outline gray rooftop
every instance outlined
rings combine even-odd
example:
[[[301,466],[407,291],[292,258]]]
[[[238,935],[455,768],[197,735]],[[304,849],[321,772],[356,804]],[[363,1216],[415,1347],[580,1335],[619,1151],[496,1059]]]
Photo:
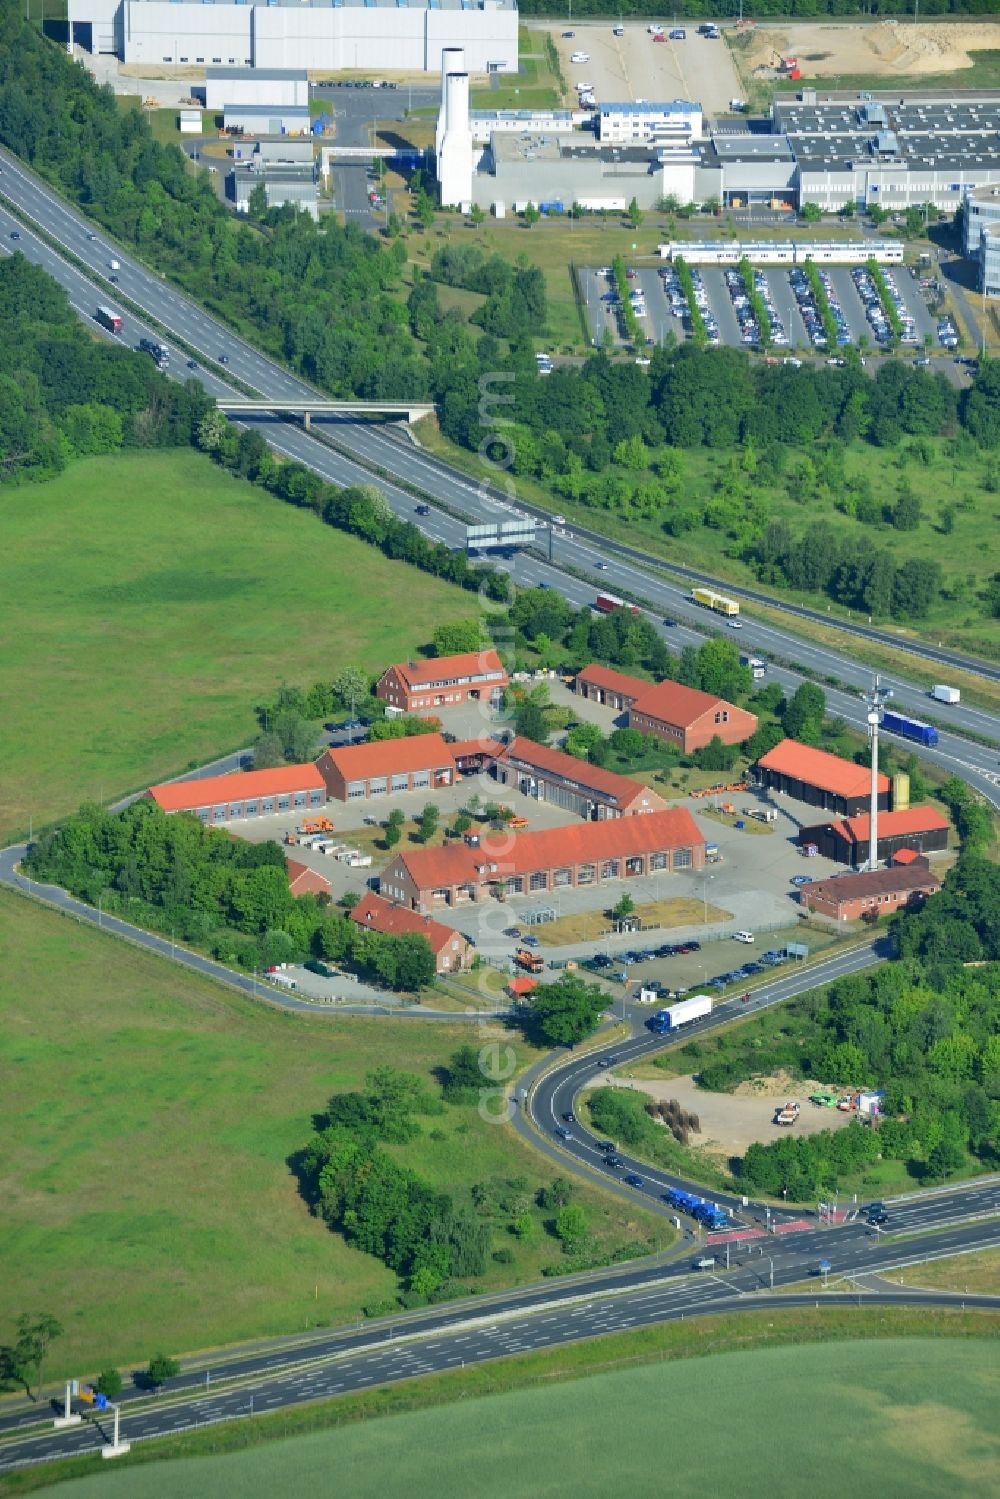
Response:
[[[602,103],[599,107],[599,112],[603,115],[644,115],[672,111],[701,112],[701,103],[678,99],[663,101],[640,101],[616,103]]]
[[[247,67],[210,67],[205,70],[206,81],[229,81],[235,79],[245,79],[257,82],[265,82],[270,80],[283,82],[287,81],[308,82],[308,74],[307,70],[289,69],[258,69]]]

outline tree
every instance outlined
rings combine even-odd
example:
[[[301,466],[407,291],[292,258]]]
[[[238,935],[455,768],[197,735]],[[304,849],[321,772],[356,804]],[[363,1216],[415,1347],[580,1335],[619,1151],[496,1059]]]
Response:
[[[478,1095],[484,1084],[484,1074],[479,1049],[470,1044],[464,1044],[453,1053],[446,1070],[446,1075],[443,1085],[443,1094],[447,1101],[454,1103],[468,1102]]]
[[[433,200],[422,188],[416,198],[415,211],[418,222],[423,230],[427,230],[433,225],[435,214],[435,206]]]
[[[418,831],[421,843],[428,843],[434,835],[437,829],[439,820],[439,809],[436,804],[428,802],[423,808],[418,822]]]
[[[398,825],[390,822],[384,827],[382,840],[387,849],[392,849],[399,843],[401,836],[401,831]]]
[[[526,227],[530,228],[538,222],[540,217],[540,212],[537,206],[532,202],[528,202],[523,211],[523,221]]]
[[[267,195],[264,183],[260,181],[252,188],[248,200],[248,216],[259,223],[266,218],[268,211]]]
[[[633,913],[635,909],[635,902],[629,894],[625,892],[612,909],[611,914],[614,919],[621,920],[627,917]]]
[[[531,1006],[524,1011],[523,1020],[528,1032],[544,1043],[572,1046],[593,1032],[609,1004],[608,996],[597,984],[589,983],[569,972],[551,984],[543,985],[533,993]]]
[[[471,206],[469,216],[471,222],[474,227],[478,227],[485,221],[485,212],[481,205],[474,202]]]
[[[595,746],[603,741],[604,736],[599,726],[595,724],[581,723],[576,725],[568,732],[564,747],[566,752],[586,761]]]
[[[109,1367],[100,1374],[95,1387],[97,1391],[112,1400],[121,1393],[123,1386],[122,1376],[116,1367]]]
[[[284,759],[282,741],[276,733],[271,731],[267,731],[257,736],[253,744],[252,751],[254,769],[260,770],[274,768],[281,765]]]
[[[643,214],[640,208],[636,197],[632,196],[625,214],[632,229],[635,230],[639,228],[643,220]]]
[[[579,1204],[567,1203],[558,1212],[555,1221],[555,1234],[562,1242],[564,1250],[571,1251],[586,1234],[587,1225],[585,1212]]]
[[[436,627],[432,636],[436,655],[441,656],[474,652],[481,650],[484,644],[481,623],[478,618],[453,621]]]
[[[31,1396],[31,1376],[34,1371],[36,1384],[35,1399],[40,1395],[45,1357],[52,1342],[63,1334],[63,1327],[56,1318],[49,1314],[34,1316],[23,1314],[16,1321],[17,1336],[13,1347],[7,1351],[6,1361],[10,1374],[24,1384],[26,1393]]]
[[[158,1352],[151,1358],[146,1373],[146,1378],[157,1390],[169,1379],[176,1376],[180,1371],[180,1366],[176,1359],[162,1352]]]
[[[826,709],[826,699],[823,690],[812,682],[803,682],[796,690],[786,707],[782,719],[782,726],[787,736],[813,745],[818,742]]]
[[[800,210],[800,217],[803,222],[810,223],[815,223],[819,221],[822,216],[820,207],[815,202],[808,202],[803,204]]]
[[[347,666],[340,671],[333,681],[333,691],[345,707],[352,708],[359,701],[369,696],[370,677],[357,666]]]
[[[514,729],[516,734],[543,744],[547,742],[549,730],[545,715],[544,706],[535,693],[521,697],[516,703],[514,713]]]

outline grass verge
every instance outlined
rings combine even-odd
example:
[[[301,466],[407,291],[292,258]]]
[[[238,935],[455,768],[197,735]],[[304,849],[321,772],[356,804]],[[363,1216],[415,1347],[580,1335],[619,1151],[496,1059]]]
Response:
[[[639,918],[646,927],[665,929],[724,921],[733,914],[722,908],[689,897],[678,897],[636,905],[632,915]],[[560,946],[572,943],[594,941],[605,935],[612,935],[612,929],[605,913],[601,911],[589,911],[558,917],[554,922],[541,924],[535,928],[535,934],[544,946]],[[637,943],[641,945],[657,932],[643,931],[636,934]]]

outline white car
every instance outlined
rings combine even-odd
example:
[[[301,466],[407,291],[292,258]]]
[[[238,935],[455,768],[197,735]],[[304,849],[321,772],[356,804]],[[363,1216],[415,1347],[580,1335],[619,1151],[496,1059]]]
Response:
[[[735,630],[740,630],[743,628],[742,621],[737,618],[728,620],[728,628]]]
[[[733,940],[745,944],[753,944],[755,940],[754,934],[746,930],[733,933]]]
[[[590,61],[589,54],[581,51],[577,51],[573,53],[572,52],[570,61],[574,64],[584,64]]]

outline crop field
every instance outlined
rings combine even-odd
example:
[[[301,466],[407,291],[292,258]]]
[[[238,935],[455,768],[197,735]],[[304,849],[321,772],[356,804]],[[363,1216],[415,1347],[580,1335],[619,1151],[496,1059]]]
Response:
[[[511,1495],[683,1494],[688,1499],[762,1499],[780,1489],[826,1499],[856,1491],[918,1499],[987,1495],[1000,1485],[1000,1437],[996,1422],[996,1345],[990,1339],[893,1339],[773,1348],[658,1363],[348,1425],[239,1453],[108,1471],[47,1491],[69,1499],[175,1499],[197,1493],[200,1499],[263,1498],[279,1491],[290,1499],[326,1492],[332,1472],[343,1475],[337,1487],[352,1499],[398,1492],[401,1471],[411,1498],[475,1493],[482,1499],[510,1499]]]
[[[352,1249],[307,1212],[286,1159],[311,1139],[313,1119],[333,1092],[361,1086],[366,1071],[380,1063],[403,1067],[427,1078],[461,1045],[481,1035],[472,1025],[298,1016],[246,999],[4,891],[0,892],[0,950],[4,955],[0,1042],[7,1124],[0,1147],[0,1179],[4,1184],[4,1329],[21,1309],[51,1311],[67,1330],[53,1348],[48,1375],[79,1374],[113,1360],[127,1367],[164,1345],[177,1352],[352,1319],[365,1303],[395,1294],[396,1277],[378,1261]],[[407,1147],[387,1147],[432,1183],[463,1201],[472,1182],[521,1177],[526,1199],[555,1175],[511,1130],[481,1118],[476,1106],[446,1106]],[[518,1240],[498,1221],[493,1243],[513,1250],[512,1264],[491,1263],[478,1283],[487,1289],[536,1278],[545,1264],[562,1258],[541,1210],[531,1206],[532,1233]],[[576,1194],[599,1245],[659,1234],[665,1246],[672,1230],[625,1201],[582,1187]],[[519,1066],[536,1054],[512,1037]]]
[[[373,670],[430,640],[435,623],[472,613],[470,598],[455,587],[380,556],[374,549],[215,469],[209,461],[190,451],[156,451],[82,461],[52,482],[10,489],[4,502],[4,585],[0,593],[0,693],[4,722],[4,771],[0,805],[0,836],[55,820],[88,798],[105,799],[165,777],[249,742],[257,730],[251,709],[284,682],[306,685],[353,663]],[[404,613],[384,606],[403,591],[408,604]]]

